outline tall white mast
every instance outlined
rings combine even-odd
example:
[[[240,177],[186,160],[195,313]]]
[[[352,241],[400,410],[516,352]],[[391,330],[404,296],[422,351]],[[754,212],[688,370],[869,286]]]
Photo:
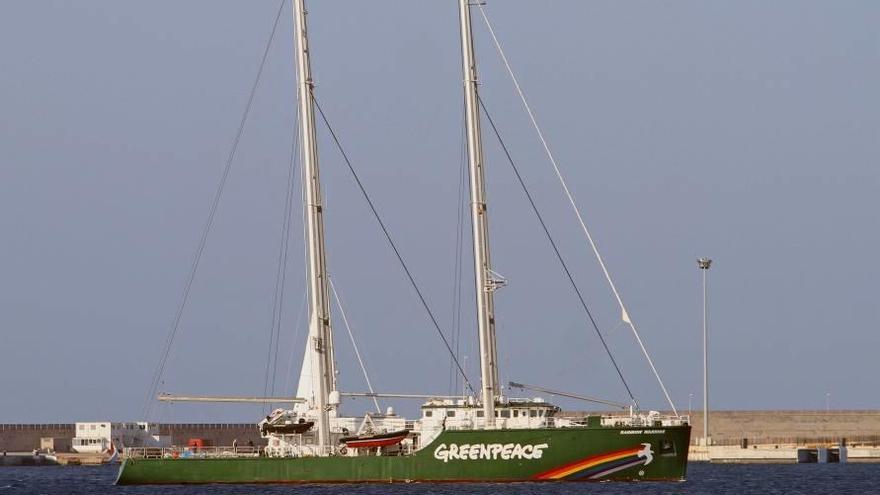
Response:
[[[310,314],[308,351],[304,359],[311,360],[311,375],[313,396],[311,406],[317,414],[318,444],[322,447],[330,446],[328,399],[331,391],[335,390],[335,364],[333,360],[332,335],[330,323],[329,296],[325,254],[322,199],[319,176],[318,152],[312,91],[313,87],[310,66],[310,52],[304,0],[293,0],[294,27],[296,39],[296,55],[300,125],[302,140],[307,236],[308,275]]]
[[[488,232],[488,219],[485,188],[478,94],[478,80],[472,35],[470,8],[469,0],[459,0],[461,41],[464,82],[465,107],[471,205],[473,247],[477,303],[477,312],[481,361],[482,401],[487,429],[493,427],[495,422],[495,401],[499,393],[493,292],[500,284],[491,268]]]

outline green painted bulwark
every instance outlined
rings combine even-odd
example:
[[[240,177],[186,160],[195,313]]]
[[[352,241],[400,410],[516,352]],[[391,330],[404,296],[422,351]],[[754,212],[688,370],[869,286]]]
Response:
[[[412,455],[396,456],[194,459],[127,459],[120,468],[117,484],[268,483],[406,482],[411,481],[462,482],[645,480],[681,480],[685,478],[691,426],[684,426],[643,428],[563,428],[545,429],[444,431],[434,442]]]

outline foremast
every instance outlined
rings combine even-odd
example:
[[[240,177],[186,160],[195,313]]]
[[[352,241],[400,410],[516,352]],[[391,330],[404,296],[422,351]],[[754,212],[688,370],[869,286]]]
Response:
[[[296,43],[297,83],[302,152],[303,180],[305,191],[304,197],[306,212],[306,243],[308,263],[309,310],[309,331],[308,350],[303,358],[312,362],[302,364],[304,369],[310,364],[312,394],[308,398],[310,407],[316,415],[318,444],[322,449],[331,445],[329,424],[330,410],[336,406],[329,399],[336,382],[332,335],[330,323],[329,292],[325,253],[323,211],[319,174],[318,151],[312,90],[314,86],[311,75],[310,60],[305,0],[292,0]]]
[[[475,277],[482,388],[481,392],[486,428],[494,428],[495,418],[495,400],[500,395],[496,344],[493,291],[502,283],[491,269],[488,228],[488,218],[480,121],[480,110],[478,96],[478,79],[471,24],[470,0],[459,0],[462,59],[464,80],[465,114],[470,190],[474,268]]]

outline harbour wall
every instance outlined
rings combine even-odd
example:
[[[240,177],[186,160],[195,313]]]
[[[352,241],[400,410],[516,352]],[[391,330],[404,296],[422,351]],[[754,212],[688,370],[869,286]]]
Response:
[[[46,437],[71,439],[74,435],[75,425],[71,423],[69,424],[0,424],[0,451],[17,452],[30,452],[40,447],[40,439]]]
[[[811,411],[799,410],[784,410],[766,411],[709,411],[709,434],[713,445],[741,445],[743,438],[751,445],[789,444],[800,445],[836,442],[845,437],[849,443],[880,444],[880,410],[815,410]],[[703,435],[703,413],[695,411],[690,416],[692,428],[692,441],[695,445]]]

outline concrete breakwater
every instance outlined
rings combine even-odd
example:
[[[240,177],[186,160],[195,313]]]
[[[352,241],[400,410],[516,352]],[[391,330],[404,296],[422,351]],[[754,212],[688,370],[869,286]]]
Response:
[[[737,446],[742,444],[745,438],[748,445],[798,445],[835,443],[844,437],[851,446],[880,444],[880,410],[755,410],[753,411],[710,411],[710,437],[714,446]],[[702,426],[702,413],[695,411],[690,415],[692,427],[692,441],[695,445],[703,435]]]

